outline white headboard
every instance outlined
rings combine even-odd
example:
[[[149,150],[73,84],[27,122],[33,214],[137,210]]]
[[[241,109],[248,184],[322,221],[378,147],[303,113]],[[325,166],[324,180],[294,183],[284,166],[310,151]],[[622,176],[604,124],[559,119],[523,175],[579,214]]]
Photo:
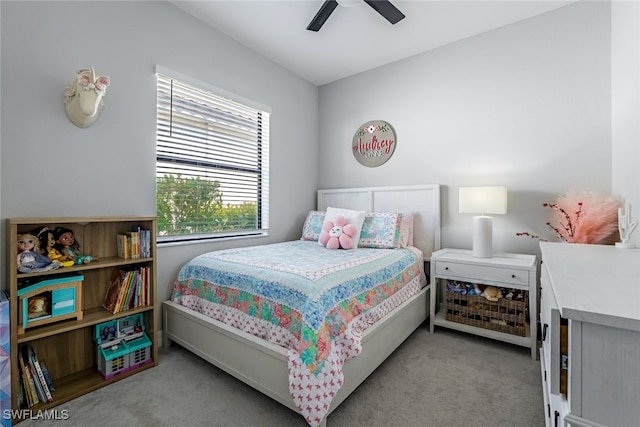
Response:
[[[418,248],[423,252],[425,260],[430,259],[432,252],[440,249],[440,188],[438,184],[380,187],[371,187],[317,190],[317,210],[324,210],[328,207],[332,207],[359,210],[363,210],[367,212],[414,212],[414,246]]]

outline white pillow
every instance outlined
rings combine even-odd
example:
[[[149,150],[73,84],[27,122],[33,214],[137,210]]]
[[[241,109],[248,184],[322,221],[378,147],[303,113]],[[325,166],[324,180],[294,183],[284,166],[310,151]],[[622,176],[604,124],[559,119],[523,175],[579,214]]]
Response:
[[[356,227],[357,231],[353,237],[352,235],[352,245],[351,249],[357,249],[365,216],[365,211],[359,211],[339,208],[327,207],[325,218],[323,225],[329,221],[333,222],[338,216],[344,216],[348,224],[352,224]],[[318,241],[319,245],[324,246]]]

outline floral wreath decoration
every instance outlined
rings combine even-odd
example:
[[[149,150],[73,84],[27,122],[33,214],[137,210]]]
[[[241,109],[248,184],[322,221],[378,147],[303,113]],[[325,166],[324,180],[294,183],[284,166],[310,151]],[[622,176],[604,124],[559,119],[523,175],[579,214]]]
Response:
[[[385,132],[389,130],[389,128],[388,124],[384,124],[381,126],[378,124],[374,125],[372,124],[363,128],[359,128],[357,132],[356,131],[356,136],[360,137],[366,134],[371,134],[377,132]]]

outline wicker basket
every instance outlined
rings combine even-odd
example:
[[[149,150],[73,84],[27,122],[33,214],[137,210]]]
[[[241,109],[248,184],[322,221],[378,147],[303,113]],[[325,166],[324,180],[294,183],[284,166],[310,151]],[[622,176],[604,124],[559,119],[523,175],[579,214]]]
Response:
[[[526,329],[528,301],[528,292],[524,292],[524,301],[518,301],[503,298],[495,302],[489,301],[482,296],[470,295],[464,295],[446,290],[446,314],[445,318],[450,321],[497,331],[519,336],[526,336]]]

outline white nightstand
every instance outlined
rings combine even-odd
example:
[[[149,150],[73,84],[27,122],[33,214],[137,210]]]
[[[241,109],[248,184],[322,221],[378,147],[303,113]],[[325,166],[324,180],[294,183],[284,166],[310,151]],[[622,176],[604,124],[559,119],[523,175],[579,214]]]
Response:
[[[430,262],[431,283],[430,296],[430,331],[433,332],[436,325],[458,330],[530,348],[532,359],[537,359],[537,297],[536,256],[532,255],[503,253],[495,255],[491,258],[473,258],[471,250],[443,249],[433,253]],[[475,284],[528,291],[528,308],[529,320],[524,326],[524,336],[499,331],[471,325],[447,319],[447,291],[446,286],[447,280],[451,280]],[[482,318],[481,310],[475,318]]]

